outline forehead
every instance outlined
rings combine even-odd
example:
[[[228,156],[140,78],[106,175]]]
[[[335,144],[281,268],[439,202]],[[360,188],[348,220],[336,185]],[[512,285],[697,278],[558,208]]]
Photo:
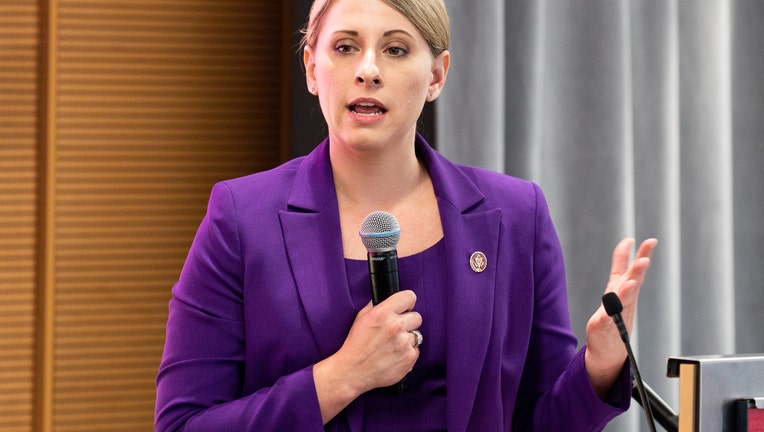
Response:
[[[336,0],[329,6],[320,28],[318,38],[339,31],[350,31],[360,34],[364,33],[381,35],[392,30],[403,30],[420,39],[424,40],[414,25],[401,13],[381,0]]]

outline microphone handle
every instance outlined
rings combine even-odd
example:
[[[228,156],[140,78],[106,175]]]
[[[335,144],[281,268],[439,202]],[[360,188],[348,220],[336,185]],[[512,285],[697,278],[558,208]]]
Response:
[[[372,302],[375,306],[400,290],[399,282],[398,263],[396,250],[382,252],[368,251],[368,258],[369,270],[372,296]]]
[[[400,290],[399,282],[398,263],[396,250],[382,252],[368,251],[368,259],[372,298],[372,304],[375,306]],[[405,375],[398,383],[384,388],[385,392],[398,395],[404,393],[408,388],[408,384]]]

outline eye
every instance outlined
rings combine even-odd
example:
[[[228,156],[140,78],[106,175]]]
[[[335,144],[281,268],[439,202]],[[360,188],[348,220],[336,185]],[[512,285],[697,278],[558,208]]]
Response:
[[[400,57],[405,56],[409,52],[403,47],[396,46],[392,46],[387,49],[387,51],[391,56],[396,57]]]
[[[334,49],[337,52],[341,54],[348,54],[354,52],[355,48],[355,47],[346,41],[340,41],[335,44]]]

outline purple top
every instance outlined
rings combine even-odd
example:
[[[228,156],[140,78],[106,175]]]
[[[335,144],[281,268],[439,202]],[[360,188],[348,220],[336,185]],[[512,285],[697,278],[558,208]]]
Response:
[[[363,406],[362,415],[365,432],[390,431],[446,431],[446,360],[446,299],[442,289],[447,281],[441,267],[446,253],[443,239],[421,253],[398,259],[401,289],[410,289],[417,294],[417,302],[415,308],[424,318],[420,330],[425,338],[419,352],[420,356],[412,371],[407,375],[408,389],[403,395],[392,395],[379,390],[372,391],[362,396],[364,403],[352,405],[345,410],[357,411]],[[345,259],[352,300],[359,311],[370,302],[369,272],[367,261]],[[342,420],[334,419],[344,423],[344,414]]]

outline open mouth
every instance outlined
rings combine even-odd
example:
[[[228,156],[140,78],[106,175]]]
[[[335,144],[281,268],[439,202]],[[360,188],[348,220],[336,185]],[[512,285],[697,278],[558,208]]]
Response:
[[[371,102],[357,102],[359,103],[354,103],[349,106],[350,111],[356,114],[364,116],[376,116],[381,115],[387,112],[385,108],[375,103]]]

